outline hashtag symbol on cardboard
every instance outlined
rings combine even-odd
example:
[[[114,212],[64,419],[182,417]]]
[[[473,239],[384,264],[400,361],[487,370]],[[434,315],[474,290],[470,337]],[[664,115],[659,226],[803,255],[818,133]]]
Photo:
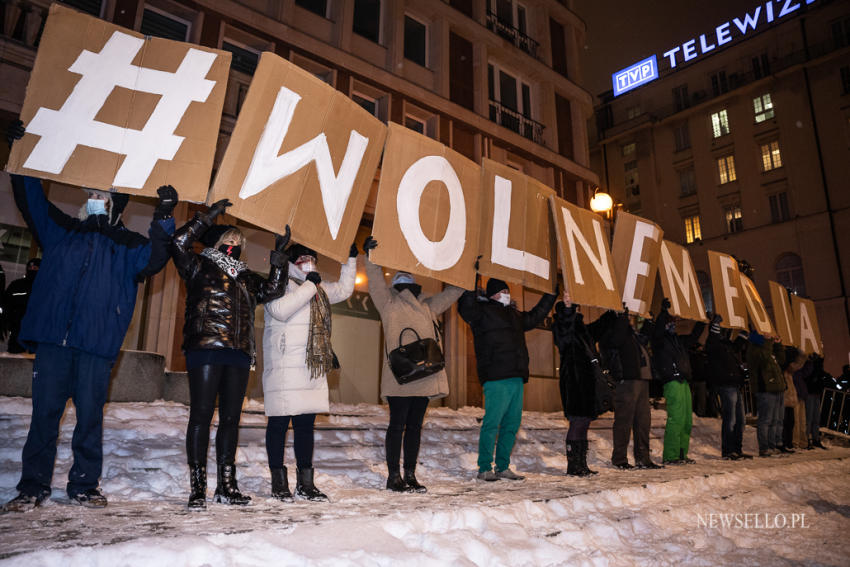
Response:
[[[132,65],[133,60],[145,44],[145,40],[115,31],[98,54],[84,49],[68,70],[82,76],[59,110],[40,108],[27,126],[27,132],[41,136],[23,166],[30,169],[56,174],[61,173],[76,147],[81,145],[116,153],[125,156],[113,180],[113,186],[142,189],[159,159],[172,160],[185,138],[173,134],[191,102],[205,102],[215,85],[214,81],[205,78],[216,58],[216,54],[190,48],[175,73]],[[135,91],[160,95],[160,99],[141,131],[94,120],[116,86]]]

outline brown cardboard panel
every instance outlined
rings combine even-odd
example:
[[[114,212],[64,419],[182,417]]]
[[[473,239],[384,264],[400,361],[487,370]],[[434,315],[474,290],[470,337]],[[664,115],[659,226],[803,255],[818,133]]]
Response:
[[[227,212],[273,232],[282,233],[287,224],[291,226],[293,242],[302,243],[338,261],[345,261],[356,233],[382,151],[386,133],[385,125],[343,94],[306,71],[272,53],[262,54],[228,147],[217,174],[208,202],[228,197],[234,204]]]
[[[552,218],[549,212],[549,197],[555,194],[554,190],[514,169],[484,157],[481,168],[482,206],[482,223],[479,249],[480,259],[480,273],[486,277],[493,277],[520,284],[528,288],[548,293],[554,292],[557,266],[553,262],[555,246]],[[494,248],[494,234],[497,242]]]
[[[715,301],[715,311],[722,316],[721,326],[727,328],[748,329],[748,318],[744,291],[736,261],[732,256],[708,250],[708,254],[712,285]]]
[[[645,317],[650,316],[655,279],[658,268],[663,232],[658,225],[640,217],[624,212],[618,212],[615,226],[612,254],[618,285],[622,292],[622,300],[631,311]]]
[[[153,196],[160,185],[173,184],[182,199],[199,202],[206,198],[217,140],[231,53],[159,38],[146,39],[141,34],[55,4],[51,6],[20,115],[28,133],[14,145],[6,171],[60,181],[69,184]],[[196,69],[193,75],[184,74],[190,69]],[[105,61],[106,52],[113,55]]]
[[[770,292],[774,315],[775,328],[782,344],[788,346],[794,346],[800,342],[794,332],[800,331],[796,325],[790,302],[785,287],[774,281],[769,281]]]
[[[660,261],[659,274],[664,297],[670,298],[671,304],[670,312],[674,315],[691,320],[706,321],[704,305],[700,285],[688,250],[682,246],[667,240],[662,240],[660,251]]]
[[[621,295],[618,285],[609,246],[608,230],[598,215],[552,195],[550,201],[556,231],[559,254],[567,294],[573,303],[623,311]]]
[[[818,319],[814,302],[812,300],[803,298],[792,293],[791,301],[793,316],[798,340],[797,347],[806,354],[816,353],[823,355],[823,350],[822,339],[819,327]]]
[[[766,335],[775,336],[776,332],[762,300],[753,282],[745,274],[740,274],[740,278],[744,293],[745,301],[750,323],[760,334]]]
[[[395,123],[389,123],[372,233],[380,245],[369,255],[373,262],[382,266],[434,278],[467,289],[473,289],[475,280],[474,264],[478,251],[481,209],[479,202],[481,175],[479,165],[438,142]]]

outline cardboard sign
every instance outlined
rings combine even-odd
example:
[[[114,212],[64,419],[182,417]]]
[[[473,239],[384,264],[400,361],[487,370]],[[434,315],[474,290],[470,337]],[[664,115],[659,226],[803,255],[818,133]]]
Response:
[[[6,171],[55,180],[73,185],[116,190],[141,195],[155,195],[158,187],[169,183],[179,190],[181,200],[203,201],[207,193],[218,134],[231,53],[159,38],[151,38],[53,3],[43,33],[21,113],[27,134],[14,144]]]
[[[788,346],[797,345],[799,342],[795,335],[795,328],[794,319],[787,291],[784,286],[774,281],[769,281],[770,295],[773,308],[775,325],[782,344]]]
[[[623,311],[621,295],[617,285],[613,263],[609,247],[608,230],[598,215],[586,209],[581,208],[553,195],[550,199],[555,226],[560,258],[566,289],[573,303]]]
[[[743,274],[739,275],[744,293],[745,300],[750,323],[760,334],[775,336],[776,332],[762,300],[751,279]]]
[[[482,223],[479,253],[482,257],[479,264],[482,275],[516,283],[535,290],[550,293],[554,291],[556,268],[551,261],[555,244],[553,233],[554,229],[549,212],[549,197],[555,194],[552,189],[512,168],[484,157],[481,168],[482,206]]]
[[[800,350],[807,354],[815,353],[822,354],[822,340],[819,328],[815,305],[812,300],[802,298],[796,295],[792,294],[791,299],[792,308],[798,341],[797,345]]]
[[[684,247],[664,239],[661,246],[659,275],[664,296],[671,300],[671,314],[688,319],[706,321],[704,304],[698,279],[688,250]]]
[[[736,260],[731,256],[713,251],[708,251],[709,264],[715,301],[715,311],[722,316],[721,326],[726,328],[747,329],[748,321],[743,288]]]
[[[653,295],[655,279],[660,255],[663,232],[659,226],[647,220],[625,212],[618,212],[614,234],[612,254],[618,284],[622,292],[622,301],[630,311],[648,318]]]
[[[481,174],[477,164],[436,141],[392,122],[389,126],[377,198],[373,234],[380,245],[369,255],[373,262],[379,265],[438,279],[471,290],[475,284],[474,264],[478,247],[481,210],[479,202]]]
[[[380,157],[386,133],[385,125],[343,94],[306,71],[272,53],[262,55],[210,195],[208,203],[227,197],[235,204],[227,212],[279,234],[288,223],[292,229],[292,241],[304,244],[340,262],[345,261],[356,233]]]

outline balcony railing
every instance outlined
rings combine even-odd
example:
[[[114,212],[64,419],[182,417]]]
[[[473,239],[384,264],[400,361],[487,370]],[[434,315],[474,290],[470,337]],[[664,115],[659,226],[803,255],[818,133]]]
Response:
[[[543,141],[542,134],[544,126],[540,123],[514,110],[503,105],[499,101],[489,100],[489,116],[490,120],[521,135],[526,138],[538,144],[543,145]]]
[[[43,31],[49,7],[49,2],[35,2],[27,0],[0,0],[0,36],[7,39],[11,39],[30,47],[37,47]]]
[[[539,59],[538,50],[540,44],[523,32],[513,26],[508,22],[498,17],[497,14],[488,9],[486,14],[487,20],[487,28],[496,33],[533,57]]]

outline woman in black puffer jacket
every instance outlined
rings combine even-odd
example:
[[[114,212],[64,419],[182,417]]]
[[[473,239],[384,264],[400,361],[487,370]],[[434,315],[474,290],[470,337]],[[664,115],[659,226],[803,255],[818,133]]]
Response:
[[[251,497],[240,493],[235,477],[235,458],[239,422],[250,370],[254,361],[254,312],[257,304],[273,300],[285,294],[288,260],[283,250],[289,239],[289,226],[285,236],[277,236],[270,258],[271,269],[268,280],[252,272],[239,259],[244,237],[236,227],[213,224],[214,220],[231,204],[227,199],[214,203],[207,215],[199,213],[175,233],[170,250],[179,273],[186,282],[187,290],[183,348],[186,358],[190,391],[190,415],[186,438],[187,457],[190,469],[191,492],[188,504],[189,508],[204,508],[206,499],[206,467],[210,423],[219,397],[219,425],[216,438],[217,484],[214,501],[242,505],[249,504]],[[200,254],[194,252],[193,245],[199,238],[205,247]]]

